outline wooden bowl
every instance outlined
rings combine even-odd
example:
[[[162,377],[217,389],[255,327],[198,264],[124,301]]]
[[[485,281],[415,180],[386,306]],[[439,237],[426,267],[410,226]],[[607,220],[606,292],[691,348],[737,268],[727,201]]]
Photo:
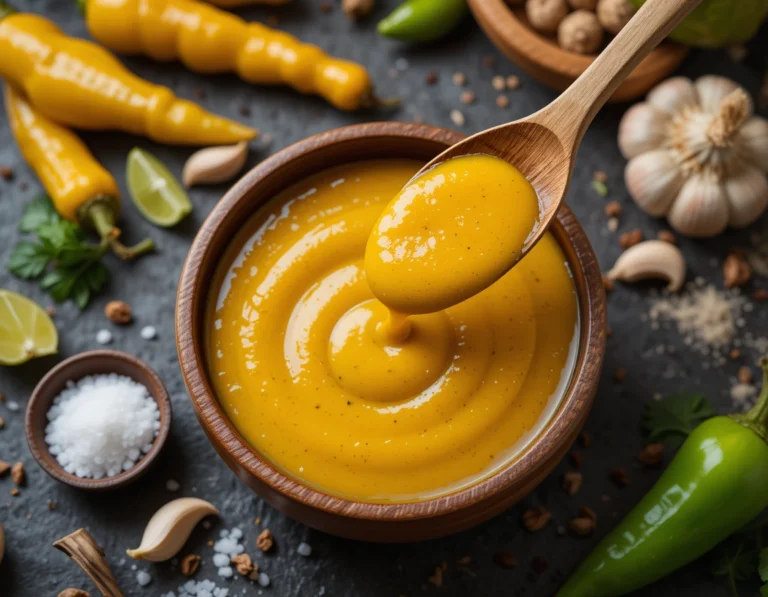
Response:
[[[542,432],[520,456],[503,469],[472,486],[441,497],[410,503],[366,503],[336,497],[306,486],[283,473],[248,445],[223,412],[211,387],[204,349],[204,314],[213,275],[223,251],[240,227],[262,204],[293,183],[322,170],[353,161],[381,158],[412,158],[426,162],[463,138],[459,133],[424,125],[389,122],[356,125],[322,133],[290,146],[256,166],[225,195],[202,226],[190,250],[180,280],[176,314],[176,335],[181,367],[198,418],[214,447],[239,479],[281,512],[310,526],[335,535],[368,541],[396,542],[420,540],[446,535],[475,525],[499,513],[526,495],[554,468],[568,450],[584,422],[596,392],[605,346],[605,297],[599,267],[586,235],[568,208],[563,206],[551,228],[570,263],[579,297],[581,334],[575,372],[560,405]]]
[[[499,50],[531,76],[543,84],[560,91],[564,90],[587,69],[596,57],[567,51],[558,46],[555,36],[547,36],[536,31],[529,25],[523,6],[510,7],[502,0],[467,0],[475,18],[488,37]],[[634,99],[644,94],[658,82],[672,73],[681,63],[688,53],[688,47],[665,41],[648,55],[617,89],[609,101],[622,102]]]
[[[47,373],[35,388],[28,403],[25,419],[25,432],[30,451],[43,470],[56,480],[75,488],[90,491],[105,491],[125,486],[136,480],[147,471],[163,447],[170,431],[172,414],[170,400],[163,382],[154,370],[141,360],[131,355],[116,351],[96,350],[78,354],[63,361]],[[151,448],[134,467],[115,476],[99,479],[81,478],[66,472],[51,453],[45,440],[45,428],[47,424],[47,414],[55,397],[64,389],[68,381],[76,381],[89,375],[114,373],[128,377],[145,386],[156,402],[160,413],[160,428]]]

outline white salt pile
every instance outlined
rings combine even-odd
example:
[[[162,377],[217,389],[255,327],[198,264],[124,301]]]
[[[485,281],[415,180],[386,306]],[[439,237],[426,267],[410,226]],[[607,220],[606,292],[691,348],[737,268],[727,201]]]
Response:
[[[69,382],[66,389],[55,398],[47,416],[49,422],[45,431],[45,439],[51,453],[66,471],[79,477],[99,479],[114,476],[133,467],[142,456],[149,451],[160,427],[160,415],[156,402],[149,394],[146,387],[127,377],[114,374],[86,376],[75,383]]]
[[[162,595],[159,597],[228,597],[229,593],[229,588],[218,588],[215,583],[209,580],[197,581],[192,580],[179,587],[177,593],[171,592]]]
[[[217,569],[218,575],[223,578],[230,578],[234,576],[234,571],[231,565],[231,559],[245,552],[245,548],[240,541],[243,536],[242,530],[238,528],[234,528],[230,530],[224,529],[219,532],[220,539],[214,543],[213,548],[214,551],[213,562]]]

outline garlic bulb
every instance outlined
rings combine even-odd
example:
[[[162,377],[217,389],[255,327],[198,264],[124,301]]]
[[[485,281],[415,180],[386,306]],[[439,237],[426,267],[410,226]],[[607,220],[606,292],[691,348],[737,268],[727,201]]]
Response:
[[[659,217],[666,216],[672,227],[682,234],[699,237],[719,235],[727,226],[739,228],[747,226],[756,220],[768,206],[768,121],[752,114],[752,101],[743,88],[727,78],[711,75],[702,77],[694,82],[684,77],[669,78],[650,91],[645,101],[629,108],[621,121],[618,142],[623,155],[629,160],[625,172],[626,185],[635,202],[648,214]]]

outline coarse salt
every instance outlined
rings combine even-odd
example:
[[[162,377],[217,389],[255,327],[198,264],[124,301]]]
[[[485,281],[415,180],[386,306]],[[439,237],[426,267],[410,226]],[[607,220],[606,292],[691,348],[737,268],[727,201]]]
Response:
[[[142,328],[140,332],[141,337],[146,340],[151,340],[156,338],[157,334],[156,328],[150,325]]]
[[[160,414],[155,400],[150,396],[146,387],[128,377],[111,374],[84,377],[77,382],[68,382],[66,389],[57,396],[47,414],[48,422],[45,432],[45,439],[51,453],[66,471],[79,477],[97,479],[114,476],[133,467],[151,447],[160,427]]]
[[[111,332],[106,329],[102,329],[97,332],[96,336],[96,340],[98,344],[105,345],[111,343],[113,337]]]
[[[191,580],[178,587],[178,593],[171,592],[160,595],[163,597],[229,597],[229,589],[225,588],[217,587],[215,583],[209,580],[196,581]]]
[[[137,582],[140,586],[144,587],[151,583],[152,579],[149,573],[145,571],[139,571],[136,576]]]

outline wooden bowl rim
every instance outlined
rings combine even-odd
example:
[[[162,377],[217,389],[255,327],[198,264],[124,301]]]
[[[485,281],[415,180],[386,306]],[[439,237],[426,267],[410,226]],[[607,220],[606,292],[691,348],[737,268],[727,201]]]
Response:
[[[520,19],[515,13],[514,8],[506,4],[504,0],[468,0],[470,8],[481,27],[492,38],[498,37],[541,68],[557,74],[570,77],[574,79],[581,75],[591,64],[598,54],[590,55],[580,54],[563,49],[550,39],[536,31]],[[687,47],[671,42],[664,42],[656,48],[627,76],[622,85],[630,84],[635,80],[651,77],[658,68],[658,60],[680,60],[689,52]]]
[[[536,438],[508,465],[475,484],[445,495],[416,502],[384,503],[363,502],[331,495],[297,481],[266,460],[242,438],[221,408],[209,383],[200,339],[204,319],[205,299],[200,297],[200,306],[195,313],[195,295],[200,293],[208,269],[212,275],[215,267],[208,253],[224,251],[212,242],[217,228],[224,225],[228,213],[241,202],[248,202],[252,191],[257,185],[295,160],[317,151],[352,141],[368,140],[373,143],[382,138],[431,141],[449,146],[465,138],[461,133],[428,125],[396,122],[377,122],[352,125],[320,133],[288,146],[253,168],[224,195],[200,228],[190,249],[180,277],[176,311],[176,340],[183,377],[200,422],[209,438],[217,443],[217,451],[223,451],[251,475],[284,496],[311,508],[353,519],[381,521],[403,521],[436,517],[467,508],[523,481],[528,473],[547,462],[574,432],[568,425],[588,411],[596,393],[604,351],[606,322],[605,295],[597,259],[585,233],[570,210],[564,204],[553,224],[562,228],[562,235],[570,240],[574,258],[585,280],[586,296],[580,296],[580,350],[571,380],[555,412]]]
[[[25,415],[25,434],[30,451],[37,462],[48,475],[60,482],[75,488],[90,491],[104,491],[123,487],[135,481],[147,471],[161,451],[165,444],[170,432],[172,415],[171,401],[162,379],[147,363],[137,357],[123,352],[111,350],[93,350],[80,353],[66,359],[54,367],[40,380],[30,396]],[[44,428],[36,430],[37,410],[44,409],[43,418],[47,413],[54,399],[63,389],[68,380],[74,381],[90,374],[98,374],[104,372],[100,367],[75,379],[67,377],[60,378],[65,372],[76,368],[83,363],[91,365],[108,363],[116,361],[120,362],[128,369],[123,374],[146,386],[149,393],[158,405],[161,425],[150,449],[134,467],[117,475],[100,479],[82,478],[66,472],[50,452],[44,438]],[[145,384],[143,379],[136,376],[137,371],[150,380],[151,384]],[[57,388],[50,388],[53,383]]]

